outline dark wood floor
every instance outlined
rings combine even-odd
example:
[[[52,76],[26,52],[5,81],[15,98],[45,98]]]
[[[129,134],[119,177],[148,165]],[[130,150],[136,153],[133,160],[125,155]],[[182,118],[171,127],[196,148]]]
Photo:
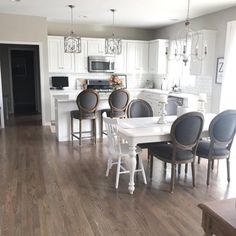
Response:
[[[234,172],[235,162],[232,157],[231,165],[232,181],[227,185],[225,161],[221,161],[219,167],[215,166],[212,176],[210,187],[206,188],[206,162],[202,161],[196,169],[196,189],[191,187],[191,172],[185,177],[183,172],[177,180],[174,194],[169,193],[170,169],[168,169],[165,177],[162,162],[155,161],[154,181],[144,186],[141,175],[136,180],[136,189],[133,196],[129,195],[127,188],[129,179],[127,175],[123,175],[120,180],[119,190],[115,191],[115,167],[109,177],[105,177],[106,164],[108,153],[105,146],[106,140],[100,140],[96,146],[86,142],[80,147],[76,143],[73,148],[68,142],[58,143],[48,127],[43,127],[33,122],[21,125],[21,122],[16,122],[17,126],[13,123],[4,130],[0,130],[0,235],[8,236],[17,235],[27,236],[38,235],[62,236],[95,235],[179,235],[183,236],[204,235],[201,226],[201,211],[196,206],[201,202],[232,197],[236,197],[236,176]],[[142,155],[148,176],[148,170],[146,158],[146,151]]]

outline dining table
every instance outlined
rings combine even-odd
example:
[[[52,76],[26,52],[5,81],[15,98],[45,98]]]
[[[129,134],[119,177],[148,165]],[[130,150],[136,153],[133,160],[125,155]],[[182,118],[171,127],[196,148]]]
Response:
[[[161,124],[157,123],[160,117],[152,117],[132,118],[120,119],[118,123],[118,131],[119,137],[126,141],[129,147],[129,163],[130,179],[128,189],[131,195],[134,193],[135,187],[134,177],[136,166],[136,146],[141,143],[153,143],[167,141],[171,141],[170,133],[172,124],[176,120],[177,116],[165,116],[165,123]],[[208,137],[208,130],[210,122],[214,118],[216,114],[210,113],[204,113],[204,124],[202,133],[202,137]]]

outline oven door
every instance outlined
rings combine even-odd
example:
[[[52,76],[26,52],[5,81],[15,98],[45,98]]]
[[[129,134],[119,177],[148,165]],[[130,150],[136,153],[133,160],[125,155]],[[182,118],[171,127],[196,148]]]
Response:
[[[111,58],[100,57],[96,58],[90,58],[89,56],[88,61],[89,65],[88,66],[89,72],[98,72],[107,73],[114,72],[115,66],[114,60],[113,58],[109,59]]]

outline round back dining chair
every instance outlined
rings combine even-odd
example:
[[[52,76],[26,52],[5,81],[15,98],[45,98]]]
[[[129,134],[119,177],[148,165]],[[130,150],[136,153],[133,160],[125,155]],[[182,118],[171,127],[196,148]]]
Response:
[[[206,141],[204,140],[199,143],[197,151],[197,156],[203,158],[208,159],[207,183],[209,186],[210,174],[210,167],[215,159],[219,160],[220,159],[226,159],[227,169],[227,177],[228,183],[230,180],[230,165],[229,161],[230,157],[230,152],[236,130],[236,110],[227,110],[218,114],[211,122],[209,127],[209,131],[210,141]]]
[[[129,104],[127,110],[127,116],[128,118],[145,117],[153,117],[153,112],[152,108],[149,103],[142,99],[133,99]]]
[[[153,159],[154,156],[159,159],[166,163],[171,163],[171,185],[170,189],[173,193],[176,171],[176,164],[182,164],[191,163],[192,170],[192,174],[193,188],[195,185],[195,173],[194,162],[196,154],[196,150],[199,139],[203,128],[204,118],[203,114],[199,112],[189,112],[177,118],[174,122],[171,127],[171,143],[162,143],[155,145],[157,146],[150,147],[151,157],[151,163],[150,176],[152,179]]]

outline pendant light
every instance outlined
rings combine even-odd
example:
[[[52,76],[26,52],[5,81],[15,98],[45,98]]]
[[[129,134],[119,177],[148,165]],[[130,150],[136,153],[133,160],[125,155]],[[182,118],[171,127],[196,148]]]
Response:
[[[105,39],[105,53],[107,54],[111,54],[116,55],[121,54],[122,50],[122,43],[121,39],[115,38],[114,29],[114,15],[116,10],[114,9],[110,9],[110,10],[112,13],[113,18],[111,19],[113,19],[112,24],[112,37],[110,38]]]
[[[166,54],[169,60],[173,59],[178,61],[178,60],[182,59],[182,62],[183,60],[185,67],[190,58],[193,60],[203,60],[207,54],[207,45],[202,45],[202,48],[198,47],[200,46],[199,40],[200,42],[200,36],[199,32],[194,32],[190,27],[190,20],[189,16],[190,6],[190,0],[188,0],[187,10],[187,14],[186,18],[185,23],[184,22],[185,27],[183,31],[179,32],[173,44],[172,42],[172,56],[169,49],[169,44],[166,48]],[[203,41],[203,37],[201,40]]]
[[[80,53],[81,51],[81,38],[75,35],[73,29],[73,8],[76,6],[72,5],[68,5],[68,6],[71,10],[71,28],[70,35],[66,37],[64,37],[64,49],[65,53]]]

